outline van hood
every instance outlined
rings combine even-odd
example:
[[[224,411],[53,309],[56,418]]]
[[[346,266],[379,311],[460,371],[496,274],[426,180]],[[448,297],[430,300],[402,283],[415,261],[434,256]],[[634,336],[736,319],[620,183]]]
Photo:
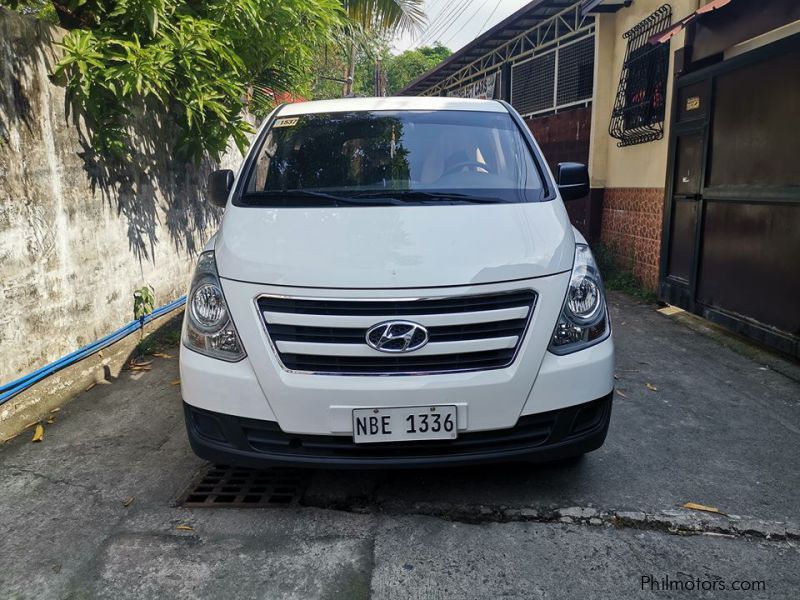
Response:
[[[423,206],[299,208],[228,207],[215,242],[217,268],[222,278],[273,285],[347,289],[436,287],[480,284],[544,276],[571,269],[574,257],[574,235],[562,203],[557,200],[537,203]]]

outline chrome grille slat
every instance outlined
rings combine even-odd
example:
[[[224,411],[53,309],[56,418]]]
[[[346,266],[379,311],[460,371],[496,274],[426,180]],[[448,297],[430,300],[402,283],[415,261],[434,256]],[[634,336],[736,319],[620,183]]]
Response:
[[[514,356],[513,349],[486,352],[447,355],[446,361],[433,356],[417,357],[410,355],[403,357],[392,355],[373,357],[350,357],[283,354],[282,359],[287,366],[291,365],[292,370],[316,373],[377,374],[422,374],[443,373],[466,370],[479,370],[497,368],[510,364]],[[443,363],[448,368],[442,369]]]
[[[530,289],[488,294],[431,298],[387,299],[319,299],[264,295],[256,300],[272,345],[283,367],[289,371],[336,375],[419,375],[502,368],[512,363],[526,331],[536,302],[536,293]],[[428,329],[429,343],[418,350],[402,354],[388,354],[370,348],[365,341],[366,331],[378,322],[404,318],[422,324]]]
[[[429,343],[419,350],[414,351],[414,356],[435,356],[449,354],[466,353],[515,348],[519,339],[516,335],[511,337],[498,337],[433,343]],[[307,342],[279,341],[276,343],[278,350],[282,353],[329,356],[346,356],[372,357],[376,356],[376,351],[364,344],[311,343]]]
[[[363,343],[367,327],[361,328],[351,328],[315,327],[288,325],[277,325],[270,322],[269,329],[272,339],[276,343],[282,341],[335,343],[339,344],[352,343]],[[517,335],[520,330],[524,330],[527,319],[518,319],[514,320],[454,326],[429,327],[429,343],[469,339],[481,339]]]
[[[331,314],[378,315],[395,318],[401,315],[409,315],[432,314],[436,312],[466,312],[478,310],[490,310],[531,305],[531,296],[536,294],[530,290],[493,294],[430,299],[426,298],[393,299],[389,300],[317,299],[262,296],[258,303],[263,311],[304,313],[309,314]]]
[[[491,323],[499,321],[517,319],[525,319],[528,315],[528,307],[524,306],[517,307],[465,312],[447,313],[413,314],[404,312],[388,315],[394,319],[415,321],[426,327],[468,325],[480,323]],[[303,327],[366,328],[375,324],[375,315],[367,315],[337,314],[333,315],[290,312],[283,313],[266,310],[263,314],[264,318],[272,325],[290,325],[298,322],[297,314],[304,314]]]

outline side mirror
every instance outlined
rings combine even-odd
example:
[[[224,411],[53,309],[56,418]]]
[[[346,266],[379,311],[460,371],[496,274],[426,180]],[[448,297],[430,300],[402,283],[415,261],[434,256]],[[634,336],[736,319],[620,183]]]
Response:
[[[230,170],[226,169],[224,170],[218,170],[214,171],[209,175],[207,187],[208,198],[213,205],[225,207],[229,195],[234,183],[234,173]]]
[[[587,166],[581,163],[567,162],[558,164],[557,181],[560,194],[564,201],[573,200],[586,196],[589,192],[589,176]]]

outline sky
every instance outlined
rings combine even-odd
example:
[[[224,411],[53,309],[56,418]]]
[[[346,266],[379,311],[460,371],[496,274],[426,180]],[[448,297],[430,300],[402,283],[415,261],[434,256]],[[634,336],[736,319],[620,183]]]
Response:
[[[420,32],[403,35],[394,41],[393,50],[398,53],[422,45],[431,45],[438,40],[455,52],[459,49],[496,24],[530,2],[530,0],[425,0],[425,11],[428,17],[427,23]]]

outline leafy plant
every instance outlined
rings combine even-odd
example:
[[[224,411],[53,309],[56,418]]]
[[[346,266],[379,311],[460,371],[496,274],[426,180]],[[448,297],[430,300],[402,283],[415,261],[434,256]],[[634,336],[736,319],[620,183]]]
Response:
[[[134,291],[134,305],[133,310],[135,319],[140,320],[152,313],[155,307],[155,298],[152,286],[147,285]]]
[[[16,10],[22,14],[30,15],[47,22],[54,23],[58,23],[58,18],[53,5],[47,0],[13,0],[9,2],[0,2],[0,5],[7,4],[11,8]]]
[[[425,21],[425,14],[423,10],[424,0],[341,0],[343,8],[347,14],[348,20],[342,31],[340,46],[346,50],[347,56],[346,61],[347,67],[343,93],[347,97],[353,94],[358,56],[360,51],[369,53],[375,49],[375,41],[395,32],[413,31],[419,29]]]
[[[231,138],[243,152],[251,129],[246,117],[247,109],[270,110],[268,105],[250,106],[254,90],[309,90],[316,47],[331,40],[332,32],[346,20],[340,0],[58,0],[51,3],[61,25],[70,30],[62,41],[63,55],[53,71],[55,80],[64,84],[71,99],[82,112],[91,133],[94,150],[122,161],[132,152],[136,118],[149,114],[151,123],[171,122],[179,131],[174,147],[179,157],[200,160],[206,153],[216,160],[225,151]],[[18,9],[42,2],[8,2]]]
[[[657,295],[651,290],[644,288],[633,272],[632,268],[633,262],[633,256],[623,259],[615,249],[599,243],[592,251],[601,273],[606,289],[621,291],[648,303],[656,303]]]
[[[342,4],[351,22],[360,27],[365,31],[382,32],[398,30],[403,31],[413,30],[421,25],[425,18],[425,14],[422,7],[424,3],[423,0],[342,0]]]
[[[387,80],[387,95],[395,94],[419,76],[433,68],[452,54],[450,49],[437,42],[432,46],[424,46],[419,48],[407,50],[396,56],[391,56],[383,62]]]
[[[380,60],[385,79],[386,95],[394,95],[409,83],[447,58],[452,52],[444,46],[437,44],[406,51],[397,55],[391,55],[389,48],[389,43],[383,38],[379,36],[358,47],[352,90],[354,96],[371,96],[375,94],[374,81],[376,62]],[[313,97],[318,99],[336,97],[341,97],[343,73],[347,71],[347,57],[345,49],[339,46],[331,45],[320,50],[316,62],[313,92]]]

